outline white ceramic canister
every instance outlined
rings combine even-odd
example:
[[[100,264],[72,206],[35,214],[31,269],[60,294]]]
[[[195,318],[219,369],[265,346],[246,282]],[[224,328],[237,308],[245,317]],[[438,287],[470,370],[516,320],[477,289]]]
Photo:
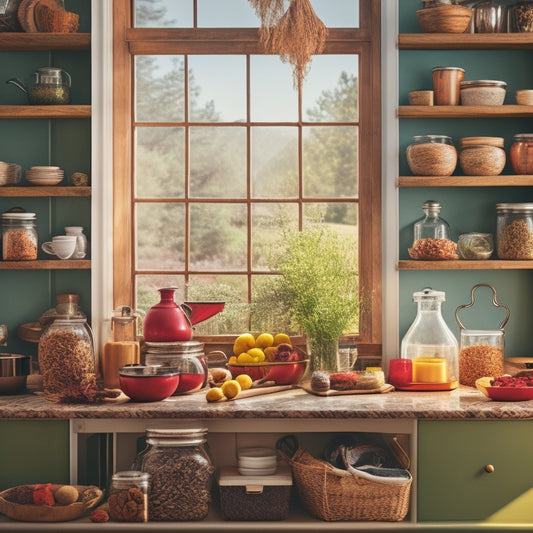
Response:
[[[86,257],[87,253],[88,243],[87,238],[83,232],[83,227],[79,226],[69,226],[64,228],[65,232],[67,236],[76,236],[77,238],[76,249],[72,257],[74,259],[81,259]]]

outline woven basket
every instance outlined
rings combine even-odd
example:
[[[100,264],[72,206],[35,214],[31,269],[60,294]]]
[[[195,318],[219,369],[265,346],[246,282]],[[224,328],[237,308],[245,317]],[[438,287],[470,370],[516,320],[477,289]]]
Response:
[[[290,458],[286,457],[291,467],[294,479],[302,505],[313,516],[329,521],[351,520],[358,521],[400,521],[404,519],[409,509],[411,477],[401,482],[383,480],[376,481],[359,477],[355,474],[336,468],[329,463],[315,458],[305,450],[301,448]]]

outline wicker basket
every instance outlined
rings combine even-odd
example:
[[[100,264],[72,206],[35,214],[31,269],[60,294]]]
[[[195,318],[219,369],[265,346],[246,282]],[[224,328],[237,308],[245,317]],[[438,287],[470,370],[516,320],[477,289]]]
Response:
[[[358,521],[400,521],[404,519],[409,509],[410,491],[412,480],[411,476],[400,482],[383,480],[375,481],[360,477],[347,471],[336,468],[329,463],[315,458],[305,450],[301,448],[290,458],[286,457],[291,467],[294,479],[302,505],[313,516],[329,521],[351,520]]]

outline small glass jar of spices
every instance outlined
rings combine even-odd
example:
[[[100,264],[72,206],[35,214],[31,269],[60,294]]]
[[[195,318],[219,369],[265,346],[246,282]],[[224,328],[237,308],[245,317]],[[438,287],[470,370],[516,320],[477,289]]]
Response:
[[[2,214],[2,256],[3,260],[37,260],[38,237],[35,225],[36,214],[32,213],[17,211],[9,211]]]
[[[522,175],[529,175],[533,174],[533,134],[516,134],[513,138],[513,143],[510,148],[509,154],[511,165],[515,174]]]
[[[533,203],[500,203],[496,205],[497,217],[497,234],[496,238],[497,254],[499,259],[525,260],[529,260],[533,259]]]
[[[113,474],[110,485],[109,500],[109,515],[112,520],[126,522],[148,522],[148,504],[149,474],[144,472],[136,471],[125,471]]]

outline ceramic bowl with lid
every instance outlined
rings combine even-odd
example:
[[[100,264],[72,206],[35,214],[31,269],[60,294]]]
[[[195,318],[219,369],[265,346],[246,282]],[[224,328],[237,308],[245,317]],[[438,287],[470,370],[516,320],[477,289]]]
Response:
[[[507,83],[503,81],[491,80],[477,80],[473,81],[460,81],[460,97],[461,105],[473,106],[490,105],[503,105],[506,94]]]

